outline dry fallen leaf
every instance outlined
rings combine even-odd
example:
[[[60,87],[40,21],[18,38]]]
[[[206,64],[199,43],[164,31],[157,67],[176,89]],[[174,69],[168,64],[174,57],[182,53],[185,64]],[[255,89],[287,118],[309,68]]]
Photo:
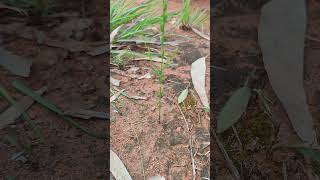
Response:
[[[202,103],[204,107],[209,108],[209,102],[206,94],[205,87],[205,80],[206,66],[205,61],[206,57],[203,57],[199,59],[192,63],[191,67],[191,71],[192,81],[195,89],[199,96]]]
[[[306,8],[305,1],[297,0],[273,0],[265,5],[262,9],[259,30],[259,43],[262,51],[264,64],[272,87],[283,105],[291,121],[296,132],[301,139],[309,143],[316,143],[316,135],[313,126],[313,120],[307,105],[303,83],[304,46],[306,27]]]
[[[146,73],[146,74],[138,78],[138,80],[145,79],[151,79],[152,77],[150,73]]]
[[[120,80],[118,80],[110,76],[110,83],[115,86],[120,86]]]
[[[147,97],[137,96],[130,96],[130,99],[139,100],[147,100],[148,98]]]
[[[162,176],[158,175],[156,176],[154,176],[148,179],[149,180],[164,180],[166,179]]]
[[[112,41],[113,42],[115,38],[122,26],[120,26],[118,27],[110,33],[110,45],[112,45]]]
[[[125,90],[122,90],[118,92],[113,95],[110,99],[110,103],[111,103],[117,99]]]
[[[117,155],[116,153],[111,150],[110,151],[110,171],[115,179],[118,180],[132,180],[132,179],[125,166],[121,160]]]
[[[4,128],[8,125],[14,123],[17,118],[21,116],[21,113],[13,106],[10,107],[2,113],[0,115],[0,129]],[[27,110],[33,103],[35,101],[31,98],[27,96],[24,96],[18,103],[18,104],[23,110]],[[38,93],[36,94],[42,95],[47,89],[48,88],[44,87],[40,89],[34,92]]]
[[[30,59],[26,59],[22,57],[15,55],[8,51],[0,47],[0,66],[2,66],[7,69],[14,74],[19,76],[28,77],[30,73],[30,69],[32,65],[32,61]]]

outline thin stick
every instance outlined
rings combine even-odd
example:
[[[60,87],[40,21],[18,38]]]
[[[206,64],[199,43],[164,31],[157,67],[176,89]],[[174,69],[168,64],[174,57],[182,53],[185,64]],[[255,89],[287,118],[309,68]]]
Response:
[[[193,146],[192,140],[192,136],[190,136],[189,141],[190,150],[190,154],[192,162],[192,166],[193,178],[191,179],[195,180],[196,179],[196,175],[195,164],[194,155],[192,150]]]
[[[179,104],[176,103],[177,106],[184,120],[188,131],[190,131],[190,129],[186,118],[184,114],[179,105]]]
[[[192,27],[192,29],[191,27],[192,31],[201,37],[209,41],[210,41],[210,37],[206,35],[198,30]]]
[[[287,169],[285,162],[284,161],[282,162],[282,166],[283,176],[284,180],[288,180]]]
[[[135,134],[136,138],[138,142],[139,150],[141,158],[140,162],[141,160],[141,163],[142,171],[144,179],[145,180],[146,180],[145,172],[144,167],[144,159],[141,148],[140,141],[136,132],[134,131],[136,130],[133,130]]]
[[[228,167],[231,172],[234,179],[238,180],[242,179],[240,177],[240,175],[237,169],[230,158],[228,154],[224,148],[223,144],[220,141],[217,135],[213,130],[212,133],[216,141],[216,142],[218,145],[227,163]]]
[[[318,42],[320,42],[320,39],[313,37],[309,35],[306,35],[306,39]]]
[[[238,133],[235,127],[232,125],[232,128],[237,140],[239,144],[241,149],[243,149],[243,145],[241,141]]]
[[[227,71],[227,69],[221,67],[213,66],[215,65],[211,66],[212,68],[224,71]]]

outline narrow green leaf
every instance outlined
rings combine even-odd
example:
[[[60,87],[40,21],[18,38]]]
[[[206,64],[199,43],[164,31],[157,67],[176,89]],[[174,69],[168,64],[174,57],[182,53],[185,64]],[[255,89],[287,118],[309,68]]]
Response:
[[[319,146],[315,145],[316,146],[311,146],[308,144],[294,144],[290,145],[283,145],[275,146],[274,149],[285,148],[289,148],[294,149],[299,153],[304,156],[312,159],[313,160],[320,161],[320,150]]]
[[[320,151],[315,149],[304,147],[300,147],[298,148],[299,147],[295,148],[297,152],[298,152],[303,155],[303,156],[308,157],[314,160],[319,161],[320,161]]]
[[[99,135],[89,130],[84,128],[76,122],[74,121],[70,118],[64,115],[64,113],[58,108],[53,104],[39,95],[35,93],[35,92],[18,81],[14,81],[13,84],[14,87],[21,92],[26,95],[29,96],[37,102],[48,109],[56,113],[62,117],[64,121],[68,123],[70,125],[93,137],[105,139],[106,137],[106,135]]]
[[[12,106],[16,108],[16,109],[22,116],[26,121],[27,124],[34,134],[40,141],[41,143],[44,142],[42,134],[40,129],[36,126],[28,115],[11,96],[1,84],[0,87],[0,96],[4,97]]]
[[[247,87],[242,87],[234,92],[232,96],[230,97],[225,105],[222,109],[217,118],[217,132],[220,133],[226,130],[236,123],[240,118],[242,115],[246,110],[249,100],[251,96],[251,89]]]
[[[186,98],[188,95],[188,88],[187,88],[183,90],[180,94],[178,98],[178,104],[182,103]]]

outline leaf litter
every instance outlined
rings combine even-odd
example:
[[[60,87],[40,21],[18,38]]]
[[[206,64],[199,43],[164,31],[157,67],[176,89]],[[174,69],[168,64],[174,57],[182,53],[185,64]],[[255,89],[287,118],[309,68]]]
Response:
[[[0,65],[8,70],[14,74],[17,75],[24,77],[28,77],[30,73],[32,64],[32,60],[28,59],[15,55],[8,51],[0,47]]]
[[[274,0],[267,3],[257,2],[247,3],[263,10],[253,14],[249,11],[243,10],[244,16],[232,15],[224,15],[232,11],[233,1],[225,4],[226,9],[222,10],[218,8],[214,10],[220,11],[219,20],[215,25],[217,34],[217,39],[215,47],[217,55],[215,61],[215,75],[216,106],[219,110],[214,112],[215,117],[238,87],[242,87],[242,81],[253,67],[258,68],[258,73],[250,83],[253,92],[251,101],[242,120],[229,129],[218,135],[234,163],[235,167],[241,172],[251,171],[251,174],[241,173],[241,178],[249,179],[255,177],[259,179],[263,178],[266,169],[268,169],[268,177],[275,179],[279,177],[290,179],[300,176],[304,179],[314,179],[319,176],[318,149],[317,144],[309,145],[313,143],[317,143],[314,137],[318,128],[317,121],[319,117],[319,102],[315,100],[319,82],[319,74],[315,68],[320,64],[317,60],[319,55],[317,42],[310,38],[311,33],[313,38],[320,36],[315,25],[319,16],[316,12],[317,3],[307,3],[299,1]],[[261,123],[268,124],[273,129],[267,137],[273,140],[267,145],[272,147],[270,151],[267,147],[258,147],[262,145],[253,138],[264,139],[257,133],[250,133],[254,129],[258,132],[267,132],[269,128]],[[242,149],[237,141],[233,128],[237,130],[244,147],[248,146],[246,140],[252,136],[250,149]],[[259,28],[259,38],[243,33],[247,31],[254,31]],[[213,176],[218,179],[227,179],[229,175],[217,174]],[[235,37],[231,48],[228,39],[231,33]],[[305,169],[291,169],[296,164],[301,164]],[[242,54],[236,61],[228,58]],[[301,113],[305,118],[298,118],[297,113]],[[270,159],[262,158],[271,153]],[[247,153],[250,155],[243,159],[243,154]],[[277,146],[282,146],[287,148],[276,149]],[[213,161],[221,160],[216,156]],[[302,31],[308,31],[309,37]],[[261,47],[262,56],[258,55]],[[254,60],[250,58],[256,53]],[[285,62],[290,58],[290,64]],[[274,163],[282,164],[282,166],[275,165]],[[219,89],[225,91],[219,93]],[[220,166],[217,162],[214,166]],[[288,106],[301,107],[294,108]],[[298,143],[307,143],[302,145]],[[306,28],[306,20],[308,25]],[[274,46],[275,44],[281,47]],[[295,20],[288,20],[290,18]]]
[[[13,106],[10,107],[0,114],[0,129],[7,127],[7,125],[14,123],[16,119],[20,117],[21,115],[21,113]],[[27,96],[26,96],[19,100],[18,104],[25,112],[34,102],[34,100]],[[38,93],[36,94],[42,95],[47,89],[48,88],[44,87],[40,89],[34,92]]]
[[[49,103],[53,104],[60,109],[66,109],[71,104],[79,104],[83,106],[81,110],[90,111],[87,115],[106,118],[105,114],[100,113],[105,110],[105,90],[109,85],[104,83],[105,75],[105,57],[100,56],[105,54],[110,50],[107,48],[105,24],[106,13],[103,9],[105,2],[97,0],[93,1],[85,1],[81,4],[77,2],[56,0],[50,2],[49,9],[39,9],[39,13],[32,7],[28,7],[31,3],[48,1],[29,1],[19,0],[14,2],[21,4],[16,6],[11,0],[7,5],[16,8],[6,9],[1,5],[1,14],[0,35],[2,40],[0,58],[1,64],[5,62],[4,56],[10,57],[11,62],[17,62],[12,69],[5,70],[6,66],[0,68],[1,85],[7,88],[7,95],[14,96],[9,100],[20,101],[26,98],[12,88],[11,83],[17,79],[22,80],[17,76],[29,77],[24,79],[31,88],[38,88],[48,84],[48,91],[44,97],[50,99]],[[37,153],[37,158],[32,152],[30,156],[31,164],[48,164],[52,170],[57,172],[50,175],[54,180],[60,177],[70,178],[79,177],[87,179],[95,178],[106,179],[105,168],[105,153],[104,135],[101,141],[86,135],[85,131],[78,131],[69,127],[74,127],[81,124],[84,130],[88,130],[105,134],[106,121],[81,121],[77,122],[69,117],[63,116],[48,112],[37,103],[27,109],[23,107],[16,109],[12,117],[20,115],[24,121],[28,115],[31,121],[37,125],[39,129],[44,131],[43,137],[44,143],[40,143],[33,131],[37,129],[29,126],[27,121],[16,122],[11,126],[1,129],[1,137],[5,137],[12,130],[17,131],[17,143],[2,147],[1,142],[1,152],[8,151],[1,158],[0,162],[4,169],[6,177],[38,179],[48,178],[40,174],[34,173],[32,169],[25,168],[28,164],[23,165],[10,160],[10,154],[21,151],[21,145]],[[77,167],[71,166],[67,169],[73,172],[72,177],[69,173],[61,175],[67,171],[62,167],[67,161],[78,164]],[[81,84],[88,84],[93,85],[89,93],[84,94]],[[6,112],[6,99],[2,97],[1,106],[1,111]],[[40,169],[43,174],[48,174],[48,170]],[[12,172],[11,169],[18,169],[20,173]],[[9,11],[18,9],[17,13]],[[48,151],[53,153],[48,157]],[[25,12],[30,16],[24,16]],[[86,150],[90,146],[90,152]],[[63,158],[67,156],[73,159]],[[33,99],[28,96],[28,100]],[[84,111],[79,111],[82,115]],[[93,157],[88,160],[88,156]],[[50,9],[52,4],[54,8]],[[70,126],[64,122],[71,124]]]

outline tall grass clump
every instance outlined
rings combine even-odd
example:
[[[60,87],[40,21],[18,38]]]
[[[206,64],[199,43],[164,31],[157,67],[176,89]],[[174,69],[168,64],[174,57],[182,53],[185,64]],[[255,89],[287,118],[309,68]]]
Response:
[[[198,9],[192,9],[191,6],[191,1],[189,0],[182,0],[183,7],[180,13],[180,19],[179,24],[180,22],[180,28],[184,30],[189,30],[193,27],[198,27],[202,28],[203,24],[209,19],[209,14],[207,11]]]
[[[131,38],[138,35],[145,35],[146,29],[160,22],[161,18],[155,14],[155,9],[157,0],[149,0],[137,6],[134,0],[116,0],[111,3],[110,12],[110,28],[111,32],[115,30],[121,26],[121,30],[118,33],[114,41],[116,42],[118,38],[119,39],[126,39]]]

